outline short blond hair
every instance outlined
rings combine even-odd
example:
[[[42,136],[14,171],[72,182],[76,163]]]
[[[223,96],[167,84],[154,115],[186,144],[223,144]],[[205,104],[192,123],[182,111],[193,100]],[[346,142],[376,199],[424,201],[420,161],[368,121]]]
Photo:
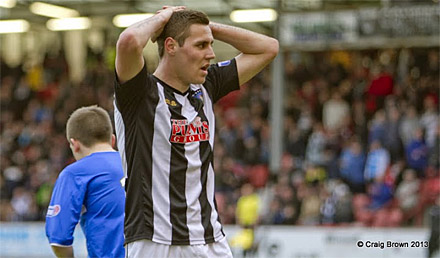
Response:
[[[102,108],[95,105],[93,106],[81,107],[73,112],[70,116],[67,122],[66,127],[66,136],[69,142],[71,138],[79,141],[87,147],[90,147],[98,143],[107,143],[111,144],[112,133],[113,133],[112,125],[109,114]]]

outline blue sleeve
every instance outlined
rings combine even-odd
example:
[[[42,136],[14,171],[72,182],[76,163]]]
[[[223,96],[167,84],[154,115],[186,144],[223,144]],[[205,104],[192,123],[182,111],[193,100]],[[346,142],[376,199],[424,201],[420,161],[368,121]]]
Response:
[[[55,184],[46,216],[46,234],[50,244],[55,244],[69,246],[73,244],[73,236],[74,230],[79,220],[86,190],[86,184],[82,183],[80,178],[73,175],[68,170],[64,169],[60,174]]]

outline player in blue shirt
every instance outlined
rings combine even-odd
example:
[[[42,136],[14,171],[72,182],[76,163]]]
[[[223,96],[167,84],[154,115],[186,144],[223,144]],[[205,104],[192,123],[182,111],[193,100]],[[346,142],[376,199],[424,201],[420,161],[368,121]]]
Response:
[[[73,257],[73,235],[75,227],[79,221],[86,238],[88,254],[89,257],[125,257],[125,251],[123,246],[124,240],[124,219],[125,193],[120,181],[124,178],[120,155],[113,148],[115,140],[109,115],[104,109],[95,106],[81,108],[74,111],[67,122],[66,133],[73,155],[77,161],[63,169],[56,182],[46,217],[46,234],[53,251],[57,257]]]

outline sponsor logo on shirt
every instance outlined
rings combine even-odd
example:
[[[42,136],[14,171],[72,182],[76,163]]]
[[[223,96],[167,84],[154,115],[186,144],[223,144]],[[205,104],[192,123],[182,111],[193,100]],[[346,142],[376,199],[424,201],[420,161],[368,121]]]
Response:
[[[61,206],[59,205],[52,205],[54,206],[49,206],[47,212],[46,217],[52,217],[56,216],[60,213],[61,209]]]
[[[218,62],[218,66],[220,67],[227,66],[232,62],[229,60],[225,60],[227,61]]]
[[[170,101],[169,99],[165,99],[166,104],[173,106],[177,106],[177,103],[173,100]]]
[[[205,141],[209,141],[209,125],[207,121],[201,121],[201,117],[196,117],[192,123],[188,125],[188,121],[186,120],[171,119],[172,126],[172,130],[170,140],[170,142],[175,143],[183,143],[183,144],[192,142]]]

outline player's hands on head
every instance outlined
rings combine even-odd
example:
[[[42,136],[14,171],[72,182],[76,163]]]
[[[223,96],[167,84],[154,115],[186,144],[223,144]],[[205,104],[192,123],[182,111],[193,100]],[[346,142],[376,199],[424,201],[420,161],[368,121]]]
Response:
[[[186,9],[186,6],[163,6],[162,9],[158,10],[156,13],[156,15],[161,14],[165,21],[166,21],[165,24],[167,23],[173,13],[176,12]],[[162,29],[157,31],[156,31],[153,36],[152,34],[151,41],[154,42],[158,39],[157,38],[161,33],[163,29],[163,26]]]
[[[180,11],[186,9],[186,6],[163,6],[162,9],[159,10],[155,13],[160,13],[165,11],[165,10],[173,12]]]

